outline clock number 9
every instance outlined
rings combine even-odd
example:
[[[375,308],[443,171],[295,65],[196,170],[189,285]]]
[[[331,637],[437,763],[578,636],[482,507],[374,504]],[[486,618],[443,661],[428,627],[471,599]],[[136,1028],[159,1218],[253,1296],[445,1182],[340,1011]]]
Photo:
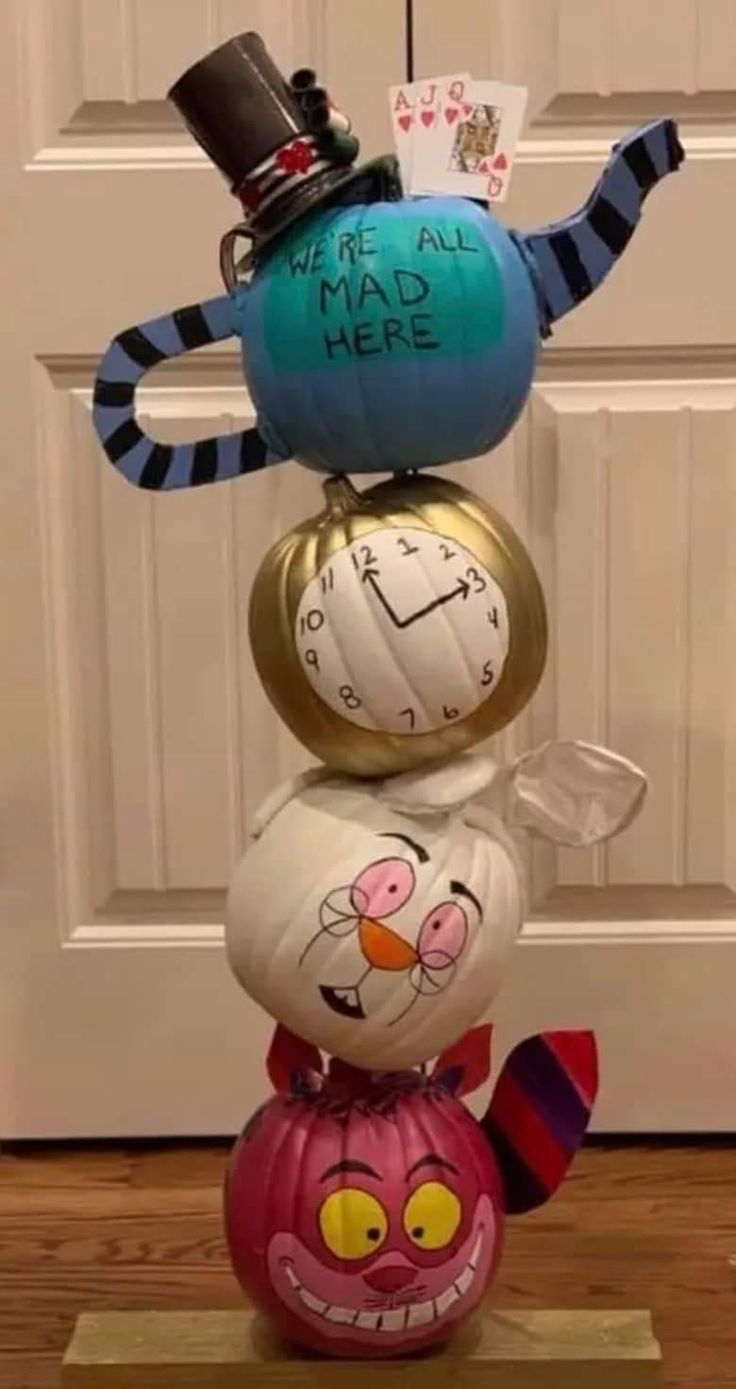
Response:
[[[312,665],[318,674],[320,670],[319,660],[317,652],[313,647],[306,650],[304,659],[307,665]]]
[[[356,710],[361,707],[361,701],[351,686],[346,684],[340,687],[339,694],[346,706],[350,710]]]
[[[320,609],[313,608],[308,611],[306,615],[300,618],[300,633],[303,637],[307,631],[314,632],[318,631],[324,623],[324,615]]]

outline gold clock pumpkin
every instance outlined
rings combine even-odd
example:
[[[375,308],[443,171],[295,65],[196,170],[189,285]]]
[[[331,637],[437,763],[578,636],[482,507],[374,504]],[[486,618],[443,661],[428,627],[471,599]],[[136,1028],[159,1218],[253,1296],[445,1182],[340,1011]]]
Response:
[[[326,509],[282,537],[265,556],[252,587],[248,626],[255,664],[269,699],[293,734],[324,763],[357,776],[385,776],[464,750],[504,726],[529,700],[539,682],[546,659],[547,629],[544,599],[534,566],[518,536],[500,515],[463,487],[435,475],[402,475],[358,493],[345,476],[325,481]]]

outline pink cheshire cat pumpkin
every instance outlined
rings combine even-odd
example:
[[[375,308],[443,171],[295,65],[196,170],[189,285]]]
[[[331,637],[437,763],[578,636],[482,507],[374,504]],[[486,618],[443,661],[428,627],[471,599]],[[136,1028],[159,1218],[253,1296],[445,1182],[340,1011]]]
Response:
[[[482,1084],[490,1070],[490,1027],[477,1028],[439,1058],[430,1077],[415,1071],[369,1073],[333,1059],[325,1077],[318,1049],[277,1026],[267,1068],[277,1093],[250,1120],[233,1149],[225,1185],[226,1230],[233,1267],[244,1290],[284,1337],[330,1355],[358,1358],[400,1356],[445,1341],[477,1307],[494,1276],[502,1251],[505,1215],[529,1210],[545,1202],[560,1184],[585,1133],[597,1087],[597,1054],[591,1032],[546,1033],[528,1038],[514,1049],[503,1067],[485,1116],[479,1124],[459,1098]]]

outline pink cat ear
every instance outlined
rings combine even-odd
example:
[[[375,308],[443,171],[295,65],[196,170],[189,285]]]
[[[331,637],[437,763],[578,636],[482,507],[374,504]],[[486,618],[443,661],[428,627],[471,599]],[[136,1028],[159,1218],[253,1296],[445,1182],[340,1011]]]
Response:
[[[483,1024],[473,1029],[439,1056],[432,1071],[432,1079],[458,1098],[477,1090],[489,1077],[491,1065],[491,1043],[492,1027],[488,1024]]]
[[[323,1068],[322,1056],[317,1047],[303,1040],[280,1023],[276,1026],[266,1061],[267,1073],[275,1091],[279,1094],[295,1095],[319,1089]]]

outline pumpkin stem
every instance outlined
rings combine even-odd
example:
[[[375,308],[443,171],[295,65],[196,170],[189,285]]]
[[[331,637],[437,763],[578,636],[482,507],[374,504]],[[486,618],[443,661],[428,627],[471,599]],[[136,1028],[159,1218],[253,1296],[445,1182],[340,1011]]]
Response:
[[[353,486],[347,475],[335,475],[326,479],[323,484],[328,513],[340,515],[356,509],[360,504],[360,494]]]

